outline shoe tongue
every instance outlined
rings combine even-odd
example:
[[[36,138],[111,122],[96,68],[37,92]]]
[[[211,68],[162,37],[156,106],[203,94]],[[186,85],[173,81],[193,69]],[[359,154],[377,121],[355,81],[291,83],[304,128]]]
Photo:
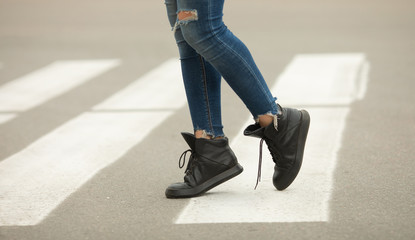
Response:
[[[264,128],[261,128],[259,124],[255,124],[248,126],[244,131],[244,135],[247,136],[255,137],[259,138],[263,138],[264,136]]]
[[[183,132],[181,133],[183,137],[189,146],[194,152],[195,150],[195,141],[196,139],[194,135],[189,133]]]

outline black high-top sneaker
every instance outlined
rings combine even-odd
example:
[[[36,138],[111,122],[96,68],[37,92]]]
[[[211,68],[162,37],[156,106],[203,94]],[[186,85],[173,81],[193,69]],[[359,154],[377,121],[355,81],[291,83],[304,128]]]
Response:
[[[261,127],[258,123],[249,126],[244,130],[244,135],[261,138],[260,151],[260,162],[259,166],[257,184],[260,178],[261,171],[260,169],[262,158],[262,143],[265,139],[274,162],[275,162],[273,181],[274,186],[279,190],[284,190],[293,182],[301,168],[305,144],[310,122],[310,117],[307,111],[288,108],[283,108],[279,106],[279,113],[277,116],[277,121],[275,121],[266,127]]]
[[[211,140],[207,139],[196,139],[194,135],[189,133],[182,133],[182,135],[188,144],[190,149],[186,151],[180,156],[179,163],[180,168],[184,167],[187,153],[191,153],[185,173],[184,182],[171,184],[166,190],[165,194],[167,198],[184,198],[197,196],[230,179],[240,174],[243,170],[242,166],[237,161],[237,159],[232,150],[230,149],[227,138]]]

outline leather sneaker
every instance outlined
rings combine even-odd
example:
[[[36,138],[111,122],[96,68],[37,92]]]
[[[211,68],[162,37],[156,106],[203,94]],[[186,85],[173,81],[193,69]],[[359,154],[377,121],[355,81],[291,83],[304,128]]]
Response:
[[[271,154],[272,158],[275,163],[273,178],[273,185],[279,190],[284,190],[293,182],[300,170],[302,164],[304,149],[310,122],[310,117],[307,111],[288,108],[283,108],[279,105],[279,113],[272,123],[266,127],[261,127],[258,123],[249,126],[244,130],[244,135],[261,138],[260,151],[260,160],[258,172],[257,185],[260,180],[262,155],[262,143],[265,141]]]
[[[194,135],[189,133],[181,133],[190,148],[181,155],[179,159],[179,167],[184,168],[187,153],[191,153],[185,173],[184,182],[176,183],[172,184],[166,189],[165,194],[167,198],[183,198],[194,197],[204,193],[216,186],[240,174],[243,170],[242,166],[239,164],[235,155],[229,146],[227,138],[217,139],[212,140],[206,139],[196,139]]]

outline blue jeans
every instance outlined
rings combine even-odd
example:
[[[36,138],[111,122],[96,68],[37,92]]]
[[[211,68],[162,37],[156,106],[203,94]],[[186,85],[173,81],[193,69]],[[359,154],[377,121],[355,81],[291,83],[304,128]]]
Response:
[[[277,111],[276,99],[271,93],[261,73],[255,63],[247,47],[227,28],[222,20],[224,0],[165,0],[169,20],[174,32],[175,39],[179,49],[183,79],[194,130],[204,130],[206,134],[215,137],[224,136],[221,115],[221,101],[220,96],[222,76],[244,103],[255,119],[262,115],[269,114],[276,115]]]

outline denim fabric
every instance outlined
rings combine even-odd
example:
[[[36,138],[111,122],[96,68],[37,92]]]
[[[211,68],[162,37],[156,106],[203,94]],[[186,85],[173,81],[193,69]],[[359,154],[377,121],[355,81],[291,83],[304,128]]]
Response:
[[[220,92],[221,78],[222,76],[244,103],[255,119],[264,114],[277,114],[276,98],[273,97],[263,77],[255,63],[248,49],[226,26],[222,21],[224,0],[165,0],[169,20],[173,29],[180,56],[183,78],[194,130],[205,130],[207,134],[215,137],[224,135],[222,130]],[[177,14],[182,11],[189,11],[193,13],[193,18],[182,21],[178,19]]]

